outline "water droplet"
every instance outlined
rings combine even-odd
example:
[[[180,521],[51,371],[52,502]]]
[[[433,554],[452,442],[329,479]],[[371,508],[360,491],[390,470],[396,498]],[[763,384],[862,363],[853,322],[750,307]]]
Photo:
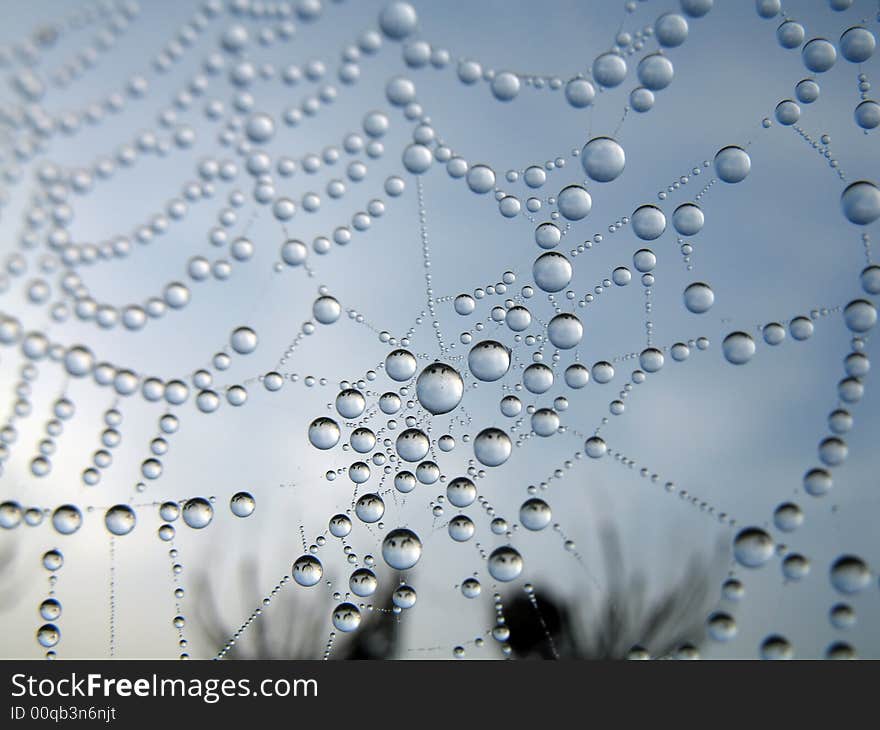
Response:
[[[552,387],[554,380],[553,371],[547,366],[542,363],[534,363],[527,367],[523,373],[523,384],[528,391],[535,394],[542,394]]]
[[[408,380],[415,374],[417,367],[416,359],[409,351],[402,349],[392,351],[386,358],[385,363],[385,370],[392,379],[400,382]]]
[[[592,206],[592,198],[585,188],[579,185],[569,185],[560,191],[557,197],[557,206],[561,215],[571,221],[577,221],[583,219],[590,213]]]
[[[762,328],[762,333],[764,341],[771,346],[779,345],[785,339],[786,333],[785,329],[780,323],[769,323]]]
[[[707,627],[709,635],[713,640],[723,642],[729,641],[735,637],[737,633],[737,626],[734,618],[725,612],[714,612],[709,617],[707,621]]]
[[[510,352],[505,346],[494,340],[485,340],[473,346],[468,355],[468,367],[472,375],[479,380],[487,382],[496,381],[506,374],[510,366]]]
[[[105,515],[105,526],[110,533],[117,536],[122,536],[131,532],[134,528],[136,524],[136,516],[133,510],[127,505],[120,504],[108,509]]]
[[[378,494],[365,494],[358,499],[355,508],[355,513],[360,520],[366,523],[374,523],[379,521],[385,513],[385,506],[384,502]]]
[[[403,431],[398,437],[396,441],[396,448],[397,452],[402,459],[409,462],[420,462],[427,454],[430,447],[430,443],[426,434],[421,430],[414,428],[410,428]]]
[[[573,272],[571,263],[565,256],[557,252],[547,252],[538,257],[535,261],[533,267],[533,277],[536,285],[546,292],[558,292],[565,288],[571,281]]]
[[[385,561],[393,570],[407,570],[411,568],[419,561],[422,551],[422,544],[417,535],[409,529],[399,528],[388,532],[382,544],[382,554]]]
[[[609,382],[613,379],[615,372],[614,367],[609,363],[605,361],[599,361],[592,366],[592,376],[594,381],[599,384],[605,384]]]
[[[754,340],[750,335],[744,332],[738,331],[727,335],[723,341],[722,348],[724,356],[731,364],[738,365],[742,365],[750,361],[754,355],[756,349]]]
[[[768,534],[760,528],[752,527],[741,530],[736,536],[733,544],[735,560],[745,567],[752,568],[762,567],[774,554],[774,543]]]
[[[520,79],[513,72],[504,71],[495,75],[491,82],[491,87],[494,97],[501,101],[509,101],[513,99],[518,95],[521,85]]]
[[[496,178],[495,172],[489,167],[481,164],[471,166],[466,175],[466,181],[471,191],[480,194],[485,194],[490,192],[495,188]]]
[[[240,327],[233,331],[229,341],[231,346],[238,354],[248,354],[253,352],[257,346],[257,335],[250,327]]]
[[[700,207],[693,203],[686,203],[677,207],[673,214],[673,225],[678,233],[683,236],[691,236],[695,235],[701,231],[704,225],[704,215]]]
[[[392,594],[392,601],[394,605],[402,609],[410,609],[416,604],[417,598],[417,594],[414,588],[405,584],[398,586]]]
[[[543,500],[536,498],[532,498],[525,501],[521,506],[519,515],[521,524],[528,530],[537,531],[541,530],[548,526],[552,518],[552,513],[549,505]]]
[[[666,88],[672,83],[674,76],[674,68],[671,60],[660,52],[646,55],[640,62],[637,68],[637,75],[642,86],[652,91],[658,91]]]
[[[559,428],[560,422],[559,416],[554,410],[547,408],[543,408],[535,411],[532,415],[531,422],[532,430],[538,435],[542,437],[548,437],[556,433]]]
[[[333,610],[332,615],[332,623],[337,630],[344,632],[351,632],[356,630],[360,625],[362,618],[360,611],[353,603],[342,603]]]
[[[654,33],[659,44],[664,47],[677,47],[683,44],[687,38],[688,34],[688,24],[685,18],[681,15],[674,13],[664,13],[655,21],[654,28]]]
[[[714,303],[714,292],[709,285],[702,282],[696,282],[689,285],[684,291],[684,303],[689,312],[700,314],[707,312],[711,308]]]
[[[807,69],[815,73],[822,73],[829,70],[835,63],[837,58],[837,53],[834,45],[824,38],[814,38],[805,44],[802,51],[802,61]]]
[[[306,555],[299,557],[292,565],[291,575],[298,584],[305,587],[310,587],[315,585],[320,582],[323,576],[323,567],[319,559],[312,555]]]
[[[373,572],[366,568],[360,568],[352,572],[349,578],[349,587],[352,593],[360,597],[366,597],[373,594],[378,586],[378,580]]]
[[[512,444],[507,433],[497,428],[486,428],[479,433],[474,440],[474,454],[478,461],[484,465],[492,467],[499,466],[507,461],[512,451]]]
[[[56,645],[60,639],[60,631],[56,625],[52,624],[45,624],[38,629],[37,634],[37,639],[40,645],[46,648],[50,648]]]
[[[469,578],[462,581],[461,588],[462,594],[467,598],[472,599],[477,598],[481,592],[481,583],[475,578]]]
[[[243,518],[250,516],[255,511],[255,501],[252,495],[247,492],[237,492],[230,500],[230,508],[233,514],[238,517]]]
[[[182,516],[185,523],[190,527],[196,529],[201,529],[207,526],[213,520],[213,508],[208,500],[200,497],[187,500],[184,504],[182,511]]]
[[[788,640],[782,636],[778,635],[770,635],[761,643],[760,650],[760,655],[763,660],[789,660],[793,658],[794,654],[793,648]]]
[[[573,78],[566,83],[565,92],[566,99],[571,106],[578,109],[588,107],[594,100],[596,93],[595,87],[587,79],[581,78]]]
[[[819,443],[818,452],[820,460],[827,466],[838,466],[844,462],[848,455],[848,448],[845,442],[838,437],[828,437]]]
[[[777,29],[777,39],[781,47],[787,49],[792,49],[800,47],[804,40],[805,36],[804,26],[794,21],[784,21]]]
[[[739,146],[726,146],[715,155],[714,164],[716,174],[721,181],[728,183],[738,183],[745,179],[750,172],[751,162],[749,155]]]
[[[405,494],[414,490],[417,485],[417,480],[414,474],[409,471],[401,471],[396,474],[394,480],[395,488],[400,492]]]
[[[841,196],[841,205],[844,214],[849,221],[858,225],[867,225],[880,218],[880,190],[873,183],[866,181],[858,181],[849,185],[843,192]]]
[[[316,321],[322,324],[328,325],[336,322],[339,318],[341,314],[341,307],[338,301],[334,297],[325,295],[317,298],[313,305],[313,315]]]
[[[789,330],[792,336],[795,340],[802,341],[808,339],[812,336],[814,328],[812,321],[808,318],[802,316],[792,319],[789,325]]]
[[[53,526],[58,533],[64,535],[69,535],[75,533],[82,526],[82,515],[79,509],[73,505],[62,505],[54,510],[52,517],[52,522]]]
[[[858,104],[854,111],[854,120],[859,127],[865,130],[871,130],[880,126],[880,104],[871,100],[865,100]]]
[[[594,61],[592,67],[592,74],[597,83],[607,88],[612,88],[620,85],[626,77],[627,67],[625,60],[620,54],[613,52],[609,52],[600,55]]]
[[[519,552],[512,547],[508,546],[503,546],[494,550],[490,555],[488,559],[488,569],[491,576],[496,580],[503,582],[509,582],[516,579],[521,573],[523,569],[523,560]]]
[[[548,338],[554,346],[560,349],[571,349],[579,344],[583,335],[583,326],[579,319],[576,315],[568,313],[561,313],[552,318],[547,328],[547,334]]]
[[[774,512],[774,523],[777,528],[785,532],[790,532],[795,530],[803,524],[804,516],[800,507],[794,503],[786,502],[778,506]]]
[[[843,314],[846,325],[852,332],[861,334],[868,331],[873,328],[877,320],[877,311],[875,306],[869,301],[862,299],[850,301],[844,309]]]
[[[597,459],[603,457],[607,452],[607,446],[605,441],[600,437],[595,436],[588,438],[585,442],[585,453],[591,458]]]
[[[16,527],[20,524],[22,513],[22,509],[19,503],[12,501],[5,501],[0,504],[0,526],[4,529],[12,529]]]
[[[839,47],[842,55],[848,62],[858,64],[863,63],[872,57],[876,47],[876,40],[873,33],[861,26],[854,26],[845,31],[841,36],[839,42]]]
[[[640,354],[639,360],[641,369],[648,373],[653,373],[658,371],[663,367],[664,361],[664,357],[661,351],[656,348],[650,347],[643,350]]]
[[[335,403],[337,411],[343,418],[352,419],[359,417],[364,411],[366,407],[366,402],[364,396],[359,390],[353,389],[345,389],[338,394]]]
[[[450,482],[447,486],[447,498],[452,505],[459,508],[469,507],[475,501],[477,493],[476,487],[472,481],[466,477],[457,477]]]
[[[611,137],[595,137],[585,144],[580,155],[581,163],[586,174],[593,180],[597,182],[609,182],[614,180],[622,174],[625,166],[625,155],[623,147]],[[616,54],[606,54],[619,58]],[[623,67],[625,75],[625,63]]]
[[[418,21],[417,13],[411,4],[407,2],[391,2],[383,8],[379,16],[379,27],[386,36],[394,40],[401,40],[413,33],[416,28]]]
[[[566,368],[564,376],[565,382],[570,388],[577,389],[585,387],[589,380],[590,372],[586,367],[579,363],[575,363]]]
[[[330,518],[328,526],[329,531],[334,537],[341,538],[345,537],[351,532],[352,526],[351,520],[345,515],[341,514],[337,514]]]
[[[869,585],[871,578],[870,570],[863,560],[853,555],[843,555],[832,564],[830,574],[832,586],[841,593],[852,594],[862,591]]]
[[[333,420],[326,417],[319,417],[311,422],[308,432],[308,437],[311,444],[319,449],[326,450],[334,447],[338,442],[341,435],[339,425]]]

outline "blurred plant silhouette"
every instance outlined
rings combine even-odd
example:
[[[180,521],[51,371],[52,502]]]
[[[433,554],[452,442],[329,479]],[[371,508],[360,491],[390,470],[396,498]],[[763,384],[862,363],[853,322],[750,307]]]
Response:
[[[711,602],[711,591],[724,567],[724,544],[713,555],[695,554],[690,557],[680,580],[649,601],[647,579],[642,571],[629,571],[624,560],[620,537],[616,529],[606,525],[600,532],[607,584],[595,603],[589,593],[570,603],[536,587],[532,597],[519,590],[505,597],[503,610],[513,659],[624,659],[636,656],[663,658],[696,656],[705,638],[705,621]],[[323,655],[327,637],[327,611],[305,606],[301,595],[296,590],[280,592],[270,606],[226,656],[230,659],[316,659]],[[390,659],[400,655],[400,623],[392,611],[391,595],[398,582],[396,572],[379,581],[386,588],[372,596],[373,611],[364,611],[360,628],[351,634],[336,632],[331,659]],[[193,588],[196,608],[196,623],[209,645],[222,648],[237,628],[221,618],[219,604],[207,572],[196,575]],[[240,564],[238,596],[259,596],[257,563],[253,558]]]
[[[505,622],[510,631],[509,642],[513,658],[564,659],[622,659],[640,657],[666,658],[695,656],[705,637],[705,621],[708,614],[714,577],[722,570],[723,544],[713,556],[691,555],[681,579],[649,602],[647,595],[648,584],[642,572],[627,572],[619,535],[613,527],[606,526],[600,531],[607,586],[595,605],[588,594],[577,606],[569,605],[536,587],[532,598],[521,592],[510,594],[504,602]]]
[[[21,594],[15,587],[16,581],[13,573],[16,550],[14,542],[10,541],[7,547],[0,548],[0,611],[9,609],[16,605]]]
[[[324,606],[320,611],[311,606],[304,608],[301,595],[295,590],[286,590],[274,597],[271,605],[227,654],[225,659],[238,660],[269,659],[321,659],[324,653],[328,636],[328,612]],[[368,599],[375,609],[362,611],[363,618],[358,630],[349,635],[336,630],[330,659],[382,659],[394,657],[399,647],[399,620],[392,612],[391,595],[398,584],[397,573],[391,573],[380,579],[381,589]],[[199,572],[192,583],[196,609],[196,623],[208,644],[220,650],[239,627],[227,623],[220,614],[220,606],[207,572]],[[239,564],[239,594],[249,600],[260,593],[256,560],[250,559]]]

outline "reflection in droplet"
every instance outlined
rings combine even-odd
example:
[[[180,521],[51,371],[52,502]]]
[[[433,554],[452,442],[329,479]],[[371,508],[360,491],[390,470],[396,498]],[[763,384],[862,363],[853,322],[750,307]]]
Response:
[[[332,623],[337,630],[344,632],[351,632],[356,630],[360,625],[362,618],[360,611],[353,603],[342,603],[333,610],[332,615]]]
[[[386,563],[394,570],[407,570],[413,567],[420,559],[422,552],[422,544],[417,535],[409,529],[399,528],[388,532],[382,544],[382,554]]]
[[[487,382],[491,382],[497,380],[506,374],[510,366],[510,352],[505,346],[496,341],[490,340],[485,340],[473,346],[468,355],[468,366],[471,373],[475,378]]]
[[[337,444],[340,438],[341,434],[338,424],[332,419],[325,417],[319,417],[310,424],[308,432],[308,437],[311,444],[317,448],[324,450],[332,448]]]
[[[522,503],[520,510],[520,523],[529,530],[536,531],[542,530],[549,525],[552,518],[550,506],[543,500],[536,498],[531,498]]]
[[[420,374],[416,382],[416,394],[420,404],[429,412],[434,415],[438,415],[450,412],[458,406],[463,396],[464,386],[461,376],[452,366],[437,362],[425,367]]]
[[[694,282],[686,287],[684,291],[684,302],[687,310],[698,315],[706,312],[711,308],[714,303],[714,292],[708,284],[701,282]]]
[[[771,558],[774,552],[774,543],[768,534],[762,529],[755,527],[742,529],[736,536],[733,545],[735,558],[743,567],[754,568],[762,566]]]
[[[182,511],[182,516],[185,523],[190,527],[196,529],[201,529],[207,526],[213,520],[213,509],[209,501],[203,498],[198,497],[187,500],[184,504]]]
[[[503,582],[508,582],[516,579],[521,573],[523,569],[523,560],[519,552],[512,547],[508,546],[503,546],[494,550],[488,558],[488,569],[491,576],[496,580]]]
[[[755,343],[752,337],[748,334],[744,332],[733,332],[725,337],[722,344],[723,353],[727,361],[735,365],[741,365],[750,361],[756,352]]]
[[[719,151],[714,158],[714,166],[718,178],[727,183],[737,183],[742,181],[749,173],[751,166],[751,161],[749,156],[741,147],[735,146],[727,146]]]
[[[136,524],[136,517],[134,511],[127,505],[120,504],[110,508],[105,514],[105,525],[109,532],[117,536],[125,535],[131,532],[134,528]]]
[[[384,502],[378,494],[366,494],[358,499],[355,508],[355,513],[360,520],[366,523],[374,523],[379,521],[385,513],[385,506]]]
[[[243,518],[250,516],[254,512],[256,505],[253,496],[247,492],[238,492],[230,498],[230,508],[233,514],[238,517]]]
[[[506,462],[511,455],[512,445],[509,436],[502,430],[495,428],[486,428],[479,433],[474,440],[474,453],[477,460],[485,466],[496,467]]]
[[[844,555],[836,560],[831,567],[831,582],[834,588],[841,593],[852,594],[862,591],[869,585],[871,578],[870,570],[862,559],[852,555]]]
[[[851,222],[858,225],[867,225],[880,218],[880,191],[874,183],[865,180],[852,183],[844,190],[841,196],[841,207],[846,218]]]
[[[312,555],[303,555],[294,562],[290,573],[298,585],[309,587],[316,585],[323,578],[323,567],[319,559]]]
[[[586,174],[593,180],[599,182],[609,182],[614,180],[622,174],[625,166],[625,155],[623,147],[613,139],[608,137],[597,137],[590,140],[583,148],[580,155],[581,163]]]

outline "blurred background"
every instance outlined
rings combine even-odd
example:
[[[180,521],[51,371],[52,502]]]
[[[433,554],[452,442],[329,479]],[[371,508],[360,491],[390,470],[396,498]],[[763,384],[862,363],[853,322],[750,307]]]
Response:
[[[842,596],[829,579],[831,564],[845,554],[879,565],[877,455],[871,443],[880,426],[880,395],[868,374],[847,435],[848,455],[824,497],[805,493],[803,475],[816,466],[852,342],[839,309],[860,296],[866,232],[841,214],[842,180],[875,179],[880,160],[876,136],[855,124],[861,74],[874,83],[878,56],[856,65],[842,58],[820,75],[805,68],[800,48],[782,48],[776,31],[786,18],[744,2],[718,2],[702,17],[689,16],[686,42],[662,51],[674,64],[674,79],[644,114],[627,109],[640,57],[658,50],[652,27],[659,16],[714,4],[649,0],[645,2],[412,2],[418,23],[403,43],[378,32],[384,0],[107,4],[34,0],[2,3],[3,204],[0,222],[4,275],[0,311],[62,346],[86,345],[100,361],[149,377],[190,383],[189,400],[174,406],[66,374],[63,364],[45,357],[25,390],[19,386],[27,358],[18,344],[0,349],[0,417],[16,431],[4,454],[0,500],[49,511],[39,525],[0,530],[0,613],[7,629],[2,656],[35,658],[48,651],[36,639],[48,590],[62,603],[56,657],[214,657],[258,608],[228,657],[321,658],[327,648],[333,608],[343,599],[365,604],[361,628],[349,636],[337,631],[329,657],[453,658],[558,657],[654,657],[757,658],[767,637],[782,635],[797,658],[822,658],[840,641],[860,657],[880,656],[878,575],[859,593]],[[532,282],[536,224],[550,220],[557,192],[573,182],[588,187],[593,210],[566,229],[558,249],[573,260],[572,300],[534,291],[532,335],[559,309],[579,314],[585,333],[577,349],[562,352],[553,388],[541,395],[516,391],[525,406],[548,407],[564,395],[563,433],[518,440],[508,461],[476,480],[481,500],[465,510],[477,528],[470,542],[451,541],[443,481],[398,494],[378,465],[357,495],[381,489],[387,506],[381,529],[353,515],[355,486],[344,471],[331,482],[326,475],[363,458],[349,449],[317,450],[306,438],[311,420],[331,412],[341,383],[364,380],[375,431],[389,420],[375,409],[376,395],[400,388],[379,365],[405,335],[421,367],[440,357],[436,329],[466,381],[462,406],[451,414],[419,420],[433,438],[451,432],[457,445],[435,458],[447,482],[475,467],[472,438],[483,428],[512,426],[499,407],[537,351],[489,314]],[[436,161],[418,179],[401,162],[417,123],[385,93],[395,75],[409,79],[438,146],[496,171],[496,187],[523,201],[519,216],[505,218],[492,194],[477,195]],[[651,317],[655,347],[707,337],[708,349],[698,348],[632,387],[622,415],[609,413],[645,348],[645,286],[601,284],[646,245],[656,254]],[[74,270],[94,301],[118,308],[160,297],[168,282],[186,282],[192,299],[135,329],[80,319],[62,279]],[[672,211],[709,185],[715,152],[729,144],[747,149],[752,171],[737,185],[716,182],[699,199],[706,220],[686,263],[671,222]],[[838,39],[852,25],[877,29],[877,3],[794,0],[784,7],[810,38]],[[627,79],[580,109],[566,101],[565,85],[623,39]],[[283,222],[261,201],[246,162],[255,149],[297,162],[295,174],[272,173],[275,196],[296,200],[296,214]],[[130,240],[130,253],[91,263],[87,252],[71,263],[49,239],[54,224],[28,228],[35,199],[81,245]],[[601,134],[612,136],[626,149],[626,171],[608,185],[588,180],[574,151]],[[510,346],[514,365],[502,380],[479,384],[466,372],[464,333]],[[165,227],[154,218],[185,193],[206,158],[235,162],[238,171]],[[402,525],[418,533],[424,548],[419,564],[402,575],[389,570],[380,556],[383,533]],[[172,543],[159,539],[161,502],[213,498],[212,524],[193,530],[177,519]],[[103,158],[113,160],[113,175],[50,205],[44,162],[66,171],[99,169]],[[780,553],[759,569],[742,568],[732,557],[733,537],[750,524],[769,532]],[[650,245],[616,223],[647,202],[662,206],[671,225]],[[49,473],[37,477],[31,466],[61,396],[76,407],[53,442]],[[102,444],[107,409],[119,410],[121,440],[94,486],[82,479]],[[462,83],[459,61],[476,60],[486,75],[514,72],[522,83],[514,99],[498,100],[490,80]],[[778,123],[773,110],[809,77],[822,87],[816,102],[802,103],[798,129]],[[375,110],[390,120],[379,149],[345,152],[344,141]],[[574,361],[613,363],[613,381],[571,390],[561,372]],[[310,589],[282,580],[317,537],[325,580]],[[509,543],[523,556],[524,569],[515,582],[495,583],[484,556]],[[812,337],[769,347],[758,328],[802,316],[813,319]],[[552,508],[552,525],[534,533],[516,524],[529,487]],[[721,340],[737,329],[753,334],[758,351],[744,367],[725,361]],[[369,599],[347,598],[349,574],[373,555],[380,587]],[[507,271],[516,276],[506,295],[486,294],[467,318],[455,313],[453,297],[498,284]],[[115,504],[132,504],[138,522],[132,533],[111,539],[103,514]],[[699,316],[682,306],[682,292],[694,280],[712,285],[715,305]],[[193,375],[207,369],[222,403],[212,414],[198,410]],[[351,509],[353,564],[327,529],[330,516]],[[266,143],[248,143],[241,129],[256,111],[274,116],[274,135]],[[340,302],[343,315],[332,325],[315,324],[311,307],[323,288]],[[51,511],[68,503],[80,508],[83,524],[70,536],[53,529]],[[799,505],[804,523],[790,534],[777,529],[772,514],[785,501]],[[281,246],[289,238],[304,241],[310,251],[304,266],[279,265]],[[230,334],[244,325],[258,334],[257,349],[243,356],[230,348]],[[402,579],[419,594],[415,606],[395,613],[389,596]],[[781,556],[805,555],[811,569],[800,581],[784,577]],[[604,420],[605,458],[584,457],[584,441]],[[168,412],[180,419],[161,456],[150,449]],[[236,492],[252,494],[257,508],[243,519],[228,507]],[[352,220],[376,198],[386,207],[362,232]],[[42,556],[55,548],[65,561],[51,587]],[[236,261],[229,244],[243,235],[254,244],[251,258]],[[548,178],[539,190],[525,185],[522,172],[537,164]],[[146,131],[169,143],[164,153],[138,151]],[[241,408],[227,403],[226,388],[242,384],[249,396]],[[272,370],[283,375],[284,387],[272,393],[257,379]],[[215,264],[204,280],[192,280],[193,256]],[[472,576],[483,584],[479,597],[465,598],[460,584]],[[161,477],[144,479],[142,462],[161,459]],[[33,280],[44,279],[51,294],[34,303]],[[856,620],[832,620],[832,607],[842,602]],[[389,175],[403,179],[402,195],[385,192]],[[497,630],[496,592],[509,634]],[[430,272],[435,317],[426,302],[426,272]],[[492,518],[505,518],[509,534],[492,532]],[[350,243],[333,240],[340,225],[351,229]],[[336,178],[347,190],[336,199],[327,190]],[[229,354],[228,368],[216,368],[215,353]],[[224,63],[214,75],[206,71],[217,53]],[[517,434],[531,431],[525,407]],[[238,25],[250,40],[236,48]],[[52,132],[33,132],[47,116]]]

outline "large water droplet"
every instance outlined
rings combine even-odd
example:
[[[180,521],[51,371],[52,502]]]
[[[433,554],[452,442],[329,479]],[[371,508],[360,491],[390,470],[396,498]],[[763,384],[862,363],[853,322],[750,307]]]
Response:
[[[523,560],[519,552],[511,546],[503,546],[494,550],[490,555],[488,559],[488,569],[491,576],[496,580],[503,582],[508,582],[516,579],[521,573],[523,569]]]
[[[420,374],[416,382],[416,395],[419,402],[427,411],[434,415],[438,415],[450,412],[458,406],[461,401],[464,390],[463,380],[457,370],[447,364],[438,362],[425,367]]]
[[[486,428],[479,433],[474,440],[474,453],[478,461],[486,466],[495,467],[505,463],[510,456],[512,449],[512,443],[507,433],[497,428]]]
[[[105,515],[105,525],[109,532],[117,536],[125,535],[131,532],[134,528],[136,524],[136,517],[134,511],[127,505],[120,504],[108,509]]]
[[[306,587],[310,587],[319,583],[323,576],[323,567],[319,559],[312,555],[303,555],[294,562],[292,567],[291,574],[295,581],[300,585]]]
[[[505,346],[494,340],[485,340],[473,346],[468,355],[468,366],[472,375],[479,380],[490,382],[498,380],[506,374],[510,366],[510,352]]]
[[[739,331],[727,335],[723,341],[722,346],[724,357],[731,363],[735,365],[741,365],[750,361],[756,352],[755,342],[749,334]]]
[[[867,225],[880,218],[880,191],[874,183],[865,180],[852,183],[844,190],[841,196],[841,207],[846,218],[851,222],[858,225]]]
[[[774,552],[774,543],[768,534],[762,529],[755,527],[742,529],[734,538],[734,556],[741,565],[750,568],[756,568],[765,564],[772,556]]]
[[[750,172],[751,162],[749,155],[741,147],[732,145],[723,148],[715,155],[714,162],[715,171],[718,178],[727,183],[738,183],[745,179]]]
[[[625,166],[625,155],[623,147],[613,139],[608,137],[595,137],[585,144],[580,155],[582,166],[587,175],[593,180],[599,182],[609,182],[614,180],[622,174]]]
[[[422,545],[417,535],[409,529],[399,528],[388,532],[382,544],[382,554],[385,561],[390,567],[396,570],[407,570],[411,568],[419,561],[422,551]]]
[[[182,511],[182,516],[185,523],[190,527],[196,529],[201,529],[207,526],[213,520],[213,508],[208,500],[199,497],[187,500],[184,505]]]

